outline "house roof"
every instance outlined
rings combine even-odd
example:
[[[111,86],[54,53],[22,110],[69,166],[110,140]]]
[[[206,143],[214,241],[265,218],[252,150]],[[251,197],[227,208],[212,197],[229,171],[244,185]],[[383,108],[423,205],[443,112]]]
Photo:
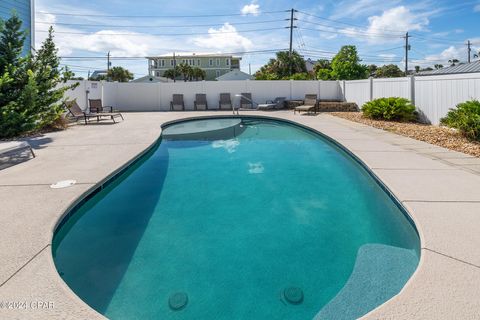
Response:
[[[475,73],[479,72],[480,74],[480,60],[474,62],[456,65],[457,66],[447,67],[435,70],[427,71],[420,72],[415,75],[419,76],[442,75],[454,74],[469,73]]]
[[[130,82],[137,83],[147,83],[152,82],[150,83],[167,82],[173,82],[173,80],[171,80],[165,77],[159,77],[147,75],[142,77],[130,81]]]
[[[175,57],[178,58],[182,58],[207,57],[230,57],[241,60],[241,57],[232,55],[233,54],[212,53],[202,53],[196,52],[198,53],[192,52],[175,52]],[[173,57],[174,53],[172,52],[168,53],[154,56],[148,56],[145,58],[149,59],[152,59],[166,57]]]
[[[218,81],[222,81],[241,80],[251,80],[255,78],[251,75],[246,73],[239,70],[233,70],[220,76],[215,79]]]

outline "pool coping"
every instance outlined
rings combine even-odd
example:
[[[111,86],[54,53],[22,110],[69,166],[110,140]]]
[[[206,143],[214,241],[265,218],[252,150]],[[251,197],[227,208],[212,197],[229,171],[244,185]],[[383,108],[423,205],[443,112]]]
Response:
[[[415,283],[419,282],[419,278],[424,277],[423,273],[425,268],[431,269],[432,266],[425,263],[426,256],[430,256],[435,251],[424,247],[425,237],[421,223],[416,219],[414,210],[405,207],[405,211],[412,220],[417,228],[421,243],[421,258],[417,269],[400,293],[368,314],[363,318],[382,318],[386,317],[391,318],[395,316],[401,317],[406,315],[410,318],[425,318],[422,314],[422,310],[431,310],[430,316],[434,319],[435,314],[433,309],[425,309],[424,307],[429,305],[425,299],[425,306],[417,308],[416,313],[412,312],[410,308],[414,308],[408,304],[408,299],[409,292],[407,292],[410,287],[415,287]],[[398,197],[394,191],[385,182],[382,178],[377,175],[376,170],[366,163],[358,153],[339,141],[341,134],[335,138],[335,134],[328,134],[328,130],[320,130],[313,128],[316,117],[309,117],[299,116],[293,117],[289,114],[285,113],[272,112],[262,113],[255,112],[242,114],[236,117],[251,117],[271,119],[277,121],[282,121],[303,127],[318,133],[323,136],[348,153],[366,169],[372,176],[381,185],[394,197],[404,209],[405,201]],[[125,159],[124,164],[119,166],[113,172],[106,172],[105,176],[99,182],[94,184],[78,196],[65,208],[61,214],[56,216],[56,221],[53,228],[50,233],[53,237],[53,232],[69,212],[83,201],[86,196],[94,191],[98,192],[102,186],[114,177],[119,175],[130,166],[132,165],[153,147],[158,143],[159,135],[145,148],[132,157]],[[203,112],[189,112],[187,113],[171,113],[168,115],[174,118],[162,122],[162,127],[166,126],[173,121],[174,122],[197,119],[213,117],[225,117],[230,118],[234,116],[226,113],[215,112],[211,112],[207,115]],[[82,304],[81,300],[73,294],[67,286],[66,286],[56,272],[49,273],[49,277],[57,275],[55,279],[50,279],[60,288],[67,291],[62,293],[64,299],[73,299],[77,305]],[[330,116],[326,116],[327,118],[326,123],[330,122],[335,123],[339,130],[355,128],[352,130],[368,127],[352,123],[346,120],[337,120]],[[83,310],[78,317],[74,310],[61,310],[66,314],[71,314],[70,318],[83,318],[87,313],[89,318],[96,316],[102,318],[104,317],[92,310]],[[10,282],[24,267],[23,265],[17,272],[9,277],[0,287],[0,299],[7,300],[8,296],[3,295],[4,285]],[[476,309],[478,305],[469,300],[469,306],[476,306],[473,310],[464,310],[463,314],[472,317],[472,315],[478,315],[480,308]],[[457,259],[457,263],[465,263],[464,259],[457,258],[445,253],[440,252],[439,254],[452,259],[449,263]],[[22,318],[39,318],[39,313],[28,313],[22,312]],[[366,129],[366,131],[370,131],[379,136],[392,134],[376,129]],[[53,262],[53,258],[49,250],[48,258],[50,266],[54,268]],[[36,259],[36,254],[24,265],[27,265]],[[449,308],[457,309],[459,305],[450,305]],[[405,138],[404,141],[410,143],[412,139]],[[15,310],[9,310],[11,315],[15,315]],[[52,318],[51,314],[45,315],[45,318]],[[479,267],[472,261],[473,268]],[[480,201],[480,196],[472,202]],[[475,185],[480,187],[480,183],[476,184],[477,180],[475,180]],[[36,279],[29,279],[33,282]],[[0,309],[0,313],[5,310]],[[439,150],[447,153],[448,151]],[[395,135],[393,138],[399,137]],[[459,203],[465,201],[460,200]],[[44,318],[43,314],[40,318]],[[448,305],[447,301],[444,302]]]

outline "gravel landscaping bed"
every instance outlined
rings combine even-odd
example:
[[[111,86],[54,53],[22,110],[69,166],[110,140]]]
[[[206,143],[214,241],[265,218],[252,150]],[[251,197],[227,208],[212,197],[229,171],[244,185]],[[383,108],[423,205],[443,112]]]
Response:
[[[379,120],[375,120],[364,118],[361,112],[331,112],[329,114],[352,121],[364,124],[408,137],[442,147],[467,154],[477,157],[480,157],[480,143],[469,140],[456,131],[449,128],[408,122],[408,123],[388,121]]]

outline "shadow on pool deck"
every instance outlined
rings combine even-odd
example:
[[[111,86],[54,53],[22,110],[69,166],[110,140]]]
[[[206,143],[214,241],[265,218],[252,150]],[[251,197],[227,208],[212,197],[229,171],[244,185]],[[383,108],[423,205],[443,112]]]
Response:
[[[100,313],[105,312],[128,267],[146,228],[160,196],[167,171],[169,158],[167,147],[156,146],[124,173],[99,192],[86,201],[57,232],[54,238],[52,248],[54,258],[57,269],[64,280],[80,298]],[[147,163],[153,157],[161,157],[163,165],[159,168],[155,166],[158,162]]]

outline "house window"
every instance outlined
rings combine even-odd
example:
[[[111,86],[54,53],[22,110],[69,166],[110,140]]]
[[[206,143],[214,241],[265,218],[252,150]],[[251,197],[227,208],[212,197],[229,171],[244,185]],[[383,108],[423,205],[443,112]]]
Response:
[[[220,64],[220,59],[217,58],[216,61],[216,65],[219,66]]]
[[[172,66],[173,68],[174,64],[174,60],[170,60],[170,66]]]
[[[209,59],[209,66],[213,66],[213,59]]]
[[[226,60],[226,65],[229,66],[230,64],[230,60],[228,57]]]
[[[157,68],[157,61],[156,60],[152,60],[152,66],[153,68]]]
[[[201,61],[199,58],[197,61],[197,65],[200,66],[201,66]]]
[[[161,59],[163,60],[160,60],[160,65],[161,67],[165,67],[165,60]]]
[[[156,73],[157,78],[158,77],[160,77],[160,72],[158,70]]]
[[[220,70],[216,70],[216,77],[219,77],[220,75]]]

